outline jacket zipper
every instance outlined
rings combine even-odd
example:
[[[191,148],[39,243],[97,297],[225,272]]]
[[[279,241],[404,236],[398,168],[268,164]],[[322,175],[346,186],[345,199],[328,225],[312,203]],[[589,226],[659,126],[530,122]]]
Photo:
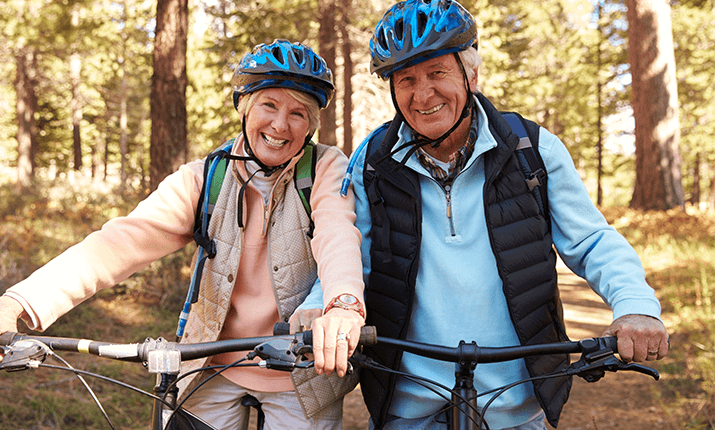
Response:
[[[453,222],[452,213],[451,191],[452,187],[449,185],[443,186],[446,198],[446,215],[449,222],[451,236],[456,236],[456,234]]]

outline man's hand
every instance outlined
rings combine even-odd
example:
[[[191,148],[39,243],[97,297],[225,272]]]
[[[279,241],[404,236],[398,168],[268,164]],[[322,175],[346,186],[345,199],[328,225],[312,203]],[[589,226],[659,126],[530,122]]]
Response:
[[[311,330],[313,320],[322,316],[322,309],[297,309],[294,313],[289,319],[290,329],[290,333],[295,333],[304,331]]]
[[[637,362],[658,360],[663,358],[667,355],[669,347],[669,336],[663,323],[659,320],[649,316],[632,314],[623,316],[615,320],[601,336],[616,336],[618,340],[618,352],[622,360],[626,362],[636,361]]]

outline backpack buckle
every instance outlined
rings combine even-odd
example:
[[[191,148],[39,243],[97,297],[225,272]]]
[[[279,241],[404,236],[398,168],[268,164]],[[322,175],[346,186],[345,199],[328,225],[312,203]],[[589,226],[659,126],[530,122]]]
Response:
[[[543,169],[541,169],[541,168],[531,174],[526,180],[526,181],[529,191],[531,191],[536,187],[542,185],[541,178],[545,177],[545,173]]]

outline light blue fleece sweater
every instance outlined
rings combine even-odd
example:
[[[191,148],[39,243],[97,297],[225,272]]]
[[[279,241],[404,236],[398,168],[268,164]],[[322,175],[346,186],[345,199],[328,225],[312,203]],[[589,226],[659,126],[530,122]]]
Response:
[[[478,101],[479,112],[478,137],[474,152],[463,171],[456,178],[451,188],[452,218],[447,217],[446,192],[412,155],[405,166],[419,173],[422,202],[422,238],[415,292],[407,339],[445,346],[457,346],[460,340],[476,341],[479,346],[499,347],[519,344],[509,314],[488,236],[483,204],[484,154],[498,145],[489,131],[487,117]],[[541,127],[538,149],[548,171],[548,192],[554,244],[561,258],[574,273],[586,279],[591,287],[612,308],[614,319],[627,314],[639,314],[660,317],[660,306],[652,288],[646,284],[644,271],[636,253],[623,237],[612,228],[593,204],[566,148],[556,136]],[[491,429],[515,426],[527,422],[541,411],[530,383],[513,387],[491,404],[486,417]],[[418,418],[437,413],[446,401],[430,390],[400,378],[389,414],[407,418]],[[353,186],[356,197],[357,226],[364,237],[361,246],[365,281],[370,271],[370,208],[363,184],[366,145],[362,145],[354,156]],[[474,380],[478,393],[529,377],[522,359],[504,363],[478,364]],[[402,362],[402,370],[434,380],[449,387],[454,386],[454,365],[405,353]],[[411,139],[411,130],[404,123],[396,147]],[[302,307],[310,307],[309,302],[322,303],[317,289]],[[402,160],[405,150],[394,154],[395,159]],[[488,400],[488,396],[479,400],[480,407]]]

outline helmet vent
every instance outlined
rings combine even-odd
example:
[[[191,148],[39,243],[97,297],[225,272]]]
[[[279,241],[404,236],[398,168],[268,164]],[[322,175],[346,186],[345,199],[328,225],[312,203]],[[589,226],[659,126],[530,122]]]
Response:
[[[295,59],[298,64],[302,64],[304,60],[303,52],[302,51],[297,49],[293,49],[292,52]]]
[[[425,31],[429,19],[427,15],[424,13],[420,11],[417,15],[417,25],[418,23],[417,35],[420,39],[422,37]]]
[[[383,50],[389,50],[389,46],[388,46],[386,38],[384,33],[382,32],[380,32],[377,36],[378,42],[380,46]]]
[[[394,27],[395,31],[395,35],[397,40],[403,40],[404,38],[404,21],[401,19],[396,22]]]
[[[280,47],[276,46],[271,51],[272,54],[274,58],[276,58],[280,64],[283,64],[285,61],[281,50]]]

